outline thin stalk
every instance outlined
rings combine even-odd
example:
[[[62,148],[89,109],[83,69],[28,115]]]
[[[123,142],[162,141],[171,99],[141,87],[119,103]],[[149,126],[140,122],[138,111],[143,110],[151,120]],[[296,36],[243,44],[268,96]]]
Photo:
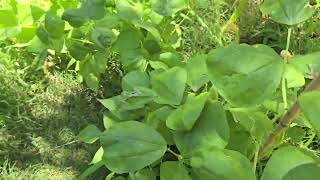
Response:
[[[298,116],[300,112],[300,108],[298,102],[296,101],[293,105],[286,113],[279,122],[277,126],[275,128],[260,147],[258,158],[259,159],[263,158],[274,143],[276,139],[281,133],[285,131],[290,124],[291,124],[294,119],[294,118]],[[319,90],[320,88],[320,76],[318,76],[308,85],[304,92],[306,92],[314,90]]]
[[[184,158],[180,155],[176,153],[170,149],[169,148],[166,150],[178,158],[178,160],[180,160]]]
[[[315,131],[312,131],[311,135],[310,135],[308,140],[305,144],[304,143],[302,147],[308,148],[307,147],[313,142],[313,138],[314,139],[316,135]]]
[[[253,163],[253,170],[256,175],[256,171],[258,159],[259,152],[259,148],[257,145],[257,149],[254,156]]]
[[[282,83],[282,96],[284,104],[284,108],[286,112],[288,109],[287,96],[287,92],[286,92],[287,90],[286,79],[284,75],[282,78],[281,85]],[[285,58],[284,56],[285,63],[288,63],[289,59],[289,53],[290,55],[289,51],[291,38],[292,31],[292,27],[288,28],[287,42],[286,47]]]

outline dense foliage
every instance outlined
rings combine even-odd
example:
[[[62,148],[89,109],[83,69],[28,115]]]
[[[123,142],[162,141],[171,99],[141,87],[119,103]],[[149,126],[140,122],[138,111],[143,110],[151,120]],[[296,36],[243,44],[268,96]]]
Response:
[[[311,19],[317,10],[319,3],[306,0],[264,0],[260,7],[261,12],[277,23],[288,28],[286,48],[281,51],[264,44],[243,44],[233,43],[226,45],[220,38],[229,27],[224,27],[217,37],[218,45],[208,53],[198,53],[189,58],[184,58],[178,51],[182,43],[182,30],[174,18],[182,11],[193,12],[192,7],[208,5],[206,0],[105,0],[52,0],[50,7],[45,8],[32,4],[18,5],[15,0],[5,0],[0,11],[0,39],[13,41],[14,45],[36,55],[33,64],[34,68],[42,67],[47,57],[56,57],[68,62],[66,68],[74,68],[80,82],[84,81],[89,88],[97,92],[102,88],[101,81],[106,70],[109,57],[115,56],[121,66],[123,74],[121,81],[121,93],[108,98],[100,98],[99,101],[106,109],[103,119],[104,131],[92,123],[80,132],[79,140],[91,144],[99,142],[101,146],[94,156],[89,168],[84,171],[80,178],[86,178],[103,166],[108,169],[106,179],[130,179],[135,180],[150,179],[197,179],[201,180],[226,179],[253,180],[259,178],[266,180],[312,179],[320,173],[320,160],[315,151],[307,147],[311,144],[304,134],[311,132],[313,137],[320,134],[320,96],[318,74],[320,70],[320,51],[304,55],[293,55],[290,51],[291,40],[298,37],[292,37],[292,32],[303,23]],[[232,26],[248,1],[239,0],[227,25]],[[287,117],[286,113],[296,114],[287,122],[283,122],[281,117]],[[312,79],[315,85],[304,91],[306,84]],[[278,122],[282,131],[272,131]],[[267,139],[276,135],[271,144]]]

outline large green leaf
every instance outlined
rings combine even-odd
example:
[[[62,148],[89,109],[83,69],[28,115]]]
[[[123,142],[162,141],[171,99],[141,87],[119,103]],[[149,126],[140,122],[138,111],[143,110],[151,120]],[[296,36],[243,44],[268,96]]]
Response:
[[[194,125],[195,124],[203,109],[207,99],[209,95],[209,93],[203,93],[197,96],[195,96],[195,94],[190,93],[187,98],[186,103],[179,107],[170,114],[166,121],[166,125],[171,129],[179,131],[191,130]]]
[[[215,148],[211,148],[204,150],[200,151],[191,158],[191,165],[198,178],[202,180],[236,180],[234,179],[241,180],[256,180],[250,161],[243,155],[239,152],[230,150]]]
[[[276,90],[281,80],[284,69],[284,65],[283,61],[275,51],[269,47],[264,45],[259,45],[251,46],[244,44],[238,45],[234,44],[226,47],[213,50],[208,56],[207,64],[208,66],[209,77],[213,84],[221,95],[234,106],[254,106],[262,103],[272,95]]]
[[[274,152],[268,162],[264,170],[261,180],[282,180],[289,171],[297,166],[309,163],[313,163],[319,161],[319,159],[309,151],[305,149],[302,149],[294,147],[282,147]]]
[[[188,60],[188,61],[186,65],[187,75],[187,83],[191,88],[194,91],[196,91],[204,85],[209,81],[207,71],[206,61],[207,57],[206,55],[198,55]]]
[[[184,156],[189,156],[196,151],[200,149],[204,149],[214,147],[224,148],[227,145],[229,137],[229,128],[227,120],[224,109],[220,102],[208,100],[199,118],[196,122],[194,126],[190,131],[184,132],[174,131],[174,139],[179,150]]]
[[[178,67],[173,67],[173,68],[166,70],[153,71],[151,75],[151,84],[152,88],[156,93],[157,95],[154,101],[160,104],[178,105],[181,103],[183,96],[186,84],[187,78],[187,74],[185,70],[185,69]]]
[[[188,173],[188,172],[182,163],[177,161],[165,161],[167,162],[163,162],[160,167],[160,180],[192,180]]]
[[[159,14],[165,16],[171,16],[173,15],[180,10],[181,10],[187,7],[188,0],[153,0],[152,2],[152,6],[153,10],[157,12]]]
[[[167,148],[166,142],[162,136],[154,129],[147,125],[140,122],[132,121],[128,121],[126,122],[122,122],[114,125],[102,135],[100,139],[102,146],[104,150],[104,160],[107,167],[111,170],[115,172],[120,173],[132,172],[143,168],[149,165],[159,159],[163,156]]]
[[[310,163],[308,164],[304,164],[296,167],[292,169],[284,176],[283,180],[314,180],[315,178],[320,177],[320,164],[314,163]]]
[[[258,143],[261,143],[266,137],[269,134],[273,127],[273,125],[272,121],[268,119],[267,115],[259,111],[255,110],[245,109],[240,108],[238,109],[232,109],[231,111],[236,122],[243,126],[246,131],[250,132],[250,133]]]
[[[266,14],[269,14],[273,20],[279,23],[281,23],[289,25],[294,25],[302,22],[310,18],[314,13],[316,9],[313,7],[308,6],[309,4],[309,0],[264,0],[264,2],[261,7],[261,11]]]
[[[303,113],[305,113],[304,114],[310,122],[313,127],[317,132],[318,136],[320,136],[320,95],[320,91],[315,91],[311,92],[305,93],[300,96],[298,101]]]

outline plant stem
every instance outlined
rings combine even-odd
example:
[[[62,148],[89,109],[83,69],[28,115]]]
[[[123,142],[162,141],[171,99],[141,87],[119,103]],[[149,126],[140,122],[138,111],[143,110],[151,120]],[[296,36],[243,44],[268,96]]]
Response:
[[[315,131],[312,131],[312,132],[308,140],[304,145],[303,143],[303,147],[307,148],[313,141],[314,138],[316,134]]]
[[[180,160],[184,158],[180,155],[176,153],[170,149],[169,148],[166,150],[178,158],[178,160]]]
[[[286,84],[286,80],[285,76],[283,76],[281,81],[282,87],[282,96],[284,104],[284,108],[285,112],[288,110],[287,95],[287,91],[286,93],[287,88]],[[288,29],[287,39],[286,50],[284,58],[285,63],[288,63],[289,59],[289,53],[290,55],[289,51],[291,38],[292,30],[292,28],[291,27],[289,28]]]
[[[292,32],[292,28],[291,27],[289,28],[288,29],[287,41],[286,48],[287,53],[289,51],[291,38]]]
[[[256,175],[256,170],[258,159],[259,151],[259,147],[257,144],[257,149],[254,156],[253,163],[253,170]]]
[[[264,157],[266,153],[269,149],[274,143],[276,138],[284,131],[285,131],[290,124],[291,124],[294,119],[294,118],[298,116],[300,112],[300,108],[298,102],[296,101],[291,108],[290,108],[279,122],[275,129],[272,131],[265,141],[261,146],[259,152],[258,158],[260,159]],[[314,90],[319,90],[320,88],[320,76],[318,76],[308,85],[304,92],[306,92]]]

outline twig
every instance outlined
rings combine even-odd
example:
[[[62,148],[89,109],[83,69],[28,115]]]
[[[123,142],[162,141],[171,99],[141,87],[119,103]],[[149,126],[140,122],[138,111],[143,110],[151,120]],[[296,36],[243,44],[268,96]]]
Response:
[[[263,158],[270,147],[274,144],[275,140],[279,135],[280,134],[287,129],[287,127],[291,124],[294,119],[294,118],[298,116],[300,112],[300,108],[298,102],[296,101],[293,105],[287,112],[279,122],[275,129],[273,131],[267,138],[260,148],[259,155],[259,159]],[[316,90],[320,89],[320,76],[318,76],[308,85],[304,92],[313,91],[311,90]]]

